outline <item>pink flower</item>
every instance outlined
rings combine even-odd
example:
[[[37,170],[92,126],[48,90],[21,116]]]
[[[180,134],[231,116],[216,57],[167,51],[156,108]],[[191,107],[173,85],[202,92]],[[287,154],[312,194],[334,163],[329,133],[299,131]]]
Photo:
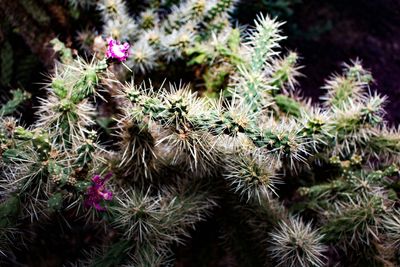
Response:
[[[103,179],[100,175],[95,175],[92,179],[92,184],[88,189],[86,194],[85,207],[94,207],[96,210],[103,211],[106,209],[99,204],[104,200],[108,201],[112,199],[112,192],[106,189],[105,188],[105,183],[112,177],[112,173],[108,173]]]
[[[129,43],[126,42],[122,44],[120,44],[120,42],[111,38],[107,38],[108,46],[106,53],[106,58],[109,59],[115,59],[121,62],[126,60],[128,58],[129,54],[129,50],[130,46]]]

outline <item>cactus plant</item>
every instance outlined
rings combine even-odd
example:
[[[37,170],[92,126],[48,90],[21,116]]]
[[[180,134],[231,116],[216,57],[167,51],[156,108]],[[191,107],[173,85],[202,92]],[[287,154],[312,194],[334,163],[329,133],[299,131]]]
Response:
[[[225,226],[224,244],[233,252],[240,248],[240,242],[254,244],[254,250],[243,249],[236,259],[240,266],[278,266],[383,266],[387,263],[398,264],[399,228],[400,222],[397,204],[400,143],[399,131],[385,124],[384,105],[386,98],[370,92],[371,74],[356,60],[344,65],[342,74],[336,74],[327,80],[322,103],[314,104],[298,95],[296,78],[300,75],[297,52],[284,55],[279,42],[284,39],[277,20],[261,14],[256,18],[255,27],[247,30],[235,27],[228,19],[236,1],[187,0],[171,6],[169,13],[156,9],[169,1],[156,1],[136,18],[130,16],[123,0],[101,0],[97,6],[104,22],[103,33],[108,38],[94,37],[92,48],[93,56],[89,61],[74,55],[60,40],[51,41],[61,56],[46,84],[46,96],[40,98],[36,122],[31,125],[21,124],[12,114],[25,95],[20,91],[15,91],[12,99],[0,108],[1,163],[0,243],[2,255],[10,257],[25,238],[21,233],[24,225],[46,225],[55,216],[58,222],[80,221],[94,228],[101,224],[101,239],[76,257],[68,259],[62,264],[80,266],[165,266],[173,261],[175,248],[186,242],[199,222],[218,216]],[[194,79],[191,84],[169,81],[168,70],[175,67],[188,69]],[[166,73],[167,82],[160,82],[159,72]],[[215,71],[222,71],[222,77],[211,77]],[[9,244],[17,236],[20,244]],[[210,94],[201,89],[207,83]],[[230,228],[245,234],[236,236]]]

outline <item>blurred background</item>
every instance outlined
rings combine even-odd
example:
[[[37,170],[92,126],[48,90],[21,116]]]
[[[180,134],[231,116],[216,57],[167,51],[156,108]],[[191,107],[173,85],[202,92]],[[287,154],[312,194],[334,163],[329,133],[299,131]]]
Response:
[[[324,81],[333,73],[340,72],[343,63],[357,58],[362,60],[364,67],[372,71],[375,81],[371,89],[388,96],[386,119],[394,125],[400,123],[400,1],[395,0],[249,0],[243,0],[238,3],[232,22],[242,25],[252,25],[254,19],[259,12],[277,17],[282,21],[287,21],[283,27],[284,33],[288,38],[283,42],[283,50],[295,50],[301,57],[302,72],[304,76],[299,79],[302,95],[312,97],[313,101],[318,101]],[[82,33],[100,31],[101,24],[94,0],[0,0],[0,98],[7,97],[11,89],[22,88],[37,96],[42,95],[41,86],[52,67],[55,54],[48,42],[56,37],[80,54],[84,45]],[[178,249],[175,266],[236,266],[231,257],[233,252],[224,251],[220,245],[218,223],[211,220],[201,224],[185,248]],[[61,266],[62,256],[71,255],[94,234],[91,230],[74,228],[74,233],[60,226],[60,229],[45,229],[53,235],[54,244],[45,243],[39,239],[32,239],[34,249],[30,255],[21,255],[30,266],[53,266]],[[126,0],[132,15],[138,14],[147,3],[143,0]],[[25,109],[29,110],[36,104],[34,99]],[[33,112],[24,115],[28,121]],[[44,246],[50,247],[50,251],[40,249]],[[218,212],[230,212],[222,210]]]

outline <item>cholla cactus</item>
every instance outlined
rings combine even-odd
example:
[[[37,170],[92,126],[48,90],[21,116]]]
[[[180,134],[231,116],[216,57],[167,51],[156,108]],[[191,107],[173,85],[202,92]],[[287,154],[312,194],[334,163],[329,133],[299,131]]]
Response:
[[[210,39],[211,34],[230,27],[227,21],[228,15],[232,10],[235,2],[231,0],[217,1],[191,0],[186,1],[168,8],[170,13],[165,17],[165,9],[156,9],[150,8],[142,12],[136,17],[130,17],[127,7],[123,1],[105,0],[99,2],[98,7],[101,13],[104,23],[103,34],[121,40],[129,40],[133,45],[132,56],[129,62],[129,66],[133,71],[141,73],[146,73],[164,65],[175,61],[182,58],[188,58],[189,54],[188,50],[196,45],[196,44]]]
[[[400,243],[400,221],[399,212],[398,210],[394,210],[394,212],[384,216],[383,225],[386,230],[387,230],[387,234],[389,238],[397,248],[399,247]]]
[[[12,99],[8,101],[7,102],[7,103],[2,106],[0,110],[0,116],[3,117],[11,114],[16,111],[16,110],[22,102],[26,101],[27,100],[31,97],[29,93],[19,89],[12,91]]]
[[[396,255],[399,244],[398,186],[400,142],[398,129],[389,127],[385,122],[384,105],[386,98],[370,92],[368,85],[372,80],[371,74],[363,68],[358,60],[344,66],[343,75],[337,74],[329,79],[323,89],[327,91],[321,104],[313,104],[307,99],[298,97],[296,78],[300,75],[299,56],[293,52],[282,54],[279,43],[284,38],[280,29],[281,23],[264,14],[258,16],[252,30],[232,26],[228,19],[236,1],[186,0],[171,7],[166,1],[154,1],[136,17],[131,17],[123,0],[105,0],[98,3],[98,10],[103,18],[103,37],[95,37],[92,49],[93,59],[88,61],[78,56],[74,58],[70,49],[58,40],[52,41],[61,56],[46,85],[46,95],[40,99],[35,123],[26,126],[10,116],[15,115],[19,104],[28,96],[22,91],[15,91],[11,100],[0,108],[0,186],[0,251],[7,256],[15,250],[9,243],[10,237],[17,236],[30,245],[24,235],[19,235],[27,224],[43,225],[56,214],[55,223],[69,223],[78,219],[91,226],[100,222],[105,235],[79,258],[71,258],[68,262],[76,266],[164,266],[173,260],[175,249],[185,243],[198,223],[216,215],[228,250],[239,252],[236,260],[240,266],[258,266],[267,263],[289,266],[378,266],[383,262],[399,265]],[[160,82],[170,73],[180,74],[192,84]],[[252,244],[253,249],[245,248],[246,244]]]
[[[274,259],[278,262],[278,266],[324,266],[324,258],[323,253],[325,249],[321,242],[323,237],[323,236],[312,230],[311,223],[305,225],[299,218],[291,217],[287,223],[285,222],[280,223],[279,227],[280,228],[271,233],[270,242],[272,246],[269,248]]]
[[[232,159],[226,163],[226,171],[224,171],[224,176],[236,193],[238,193],[244,198],[248,200],[255,199],[261,202],[269,199],[271,194],[276,194],[276,184],[280,182],[275,172],[280,166],[273,158],[265,157],[258,155],[254,156],[250,155],[233,155]]]

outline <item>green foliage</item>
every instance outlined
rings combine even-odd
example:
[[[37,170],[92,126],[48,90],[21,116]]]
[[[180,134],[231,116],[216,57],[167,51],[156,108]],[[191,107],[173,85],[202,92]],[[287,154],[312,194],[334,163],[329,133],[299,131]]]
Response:
[[[5,116],[10,115],[15,112],[20,105],[25,101],[29,99],[30,99],[31,95],[27,92],[20,89],[19,89],[11,91],[12,97],[8,102],[1,106],[0,111],[0,116]]]
[[[55,193],[48,201],[48,205],[50,209],[55,210],[60,210],[62,208],[63,198],[62,194],[60,193]]]
[[[282,112],[287,113],[285,114],[291,115],[295,117],[299,117],[301,114],[301,107],[299,103],[295,100],[286,95],[280,94],[274,97],[276,104]]]
[[[71,49],[66,47],[64,43],[63,43],[57,38],[54,39],[50,41],[50,43],[53,47],[54,51],[60,53],[61,62],[68,64],[68,63],[72,63],[73,58]]]
[[[173,256],[174,249],[186,241],[197,224],[213,215],[224,228],[223,242],[244,265],[258,265],[262,262],[284,266],[326,266],[328,249],[346,257],[329,256],[329,264],[357,266],[360,256],[378,266],[383,259],[398,265],[396,258],[383,253],[382,247],[394,250],[398,247],[398,212],[394,205],[398,202],[399,148],[399,133],[385,124],[383,108],[386,98],[369,92],[368,86],[373,76],[356,61],[344,66],[343,74],[337,74],[328,80],[323,104],[312,104],[308,99],[296,97],[296,79],[299,75],[298,54],[291,52],[283,56],[279,44],[283,39],[280,21],[260,14],[252,30],[243,32],[229,24],[228,15],[235,1],[214,2],[191,0],[176,4],[163,14],[155,8],[170,4],[162,1],[149,3],[152,7],[135,18],[130,17],[123,0],[100,1],[98,7],[105,24],[103,34],[132,41],[131,57],[124,63],[132,68],[138,80],[126,80],[130,75],[117,60],[105,59],[105,46],[96,50],[99,54],[88,62],[80,57],[72,58],[71,49],[54,39],[53,46],[60,53],[62,64],[58,64],[46,85],[46,94],[40,101],[35,123],[27,127],[19,125],[17,120],[2,116],[0,120],[1,184],[1,221],[7,229],[29,221],[40,224],[44,219],[57,212],[66,222],[80,218],[87,223],[101,223],[107,235],[99,236],[102,240],[81,259],[85,266],[164,266]],[[154,77],[158,69],[179,71],[184,67],[187,80],[195,77],[192,85],[143,82],[143,74]],[[15,91],[13,100],[2,107],[2,115],[10,115],[25,97],[23,91]],[[97,36],[96,45],[105,45],[104,40]]]

